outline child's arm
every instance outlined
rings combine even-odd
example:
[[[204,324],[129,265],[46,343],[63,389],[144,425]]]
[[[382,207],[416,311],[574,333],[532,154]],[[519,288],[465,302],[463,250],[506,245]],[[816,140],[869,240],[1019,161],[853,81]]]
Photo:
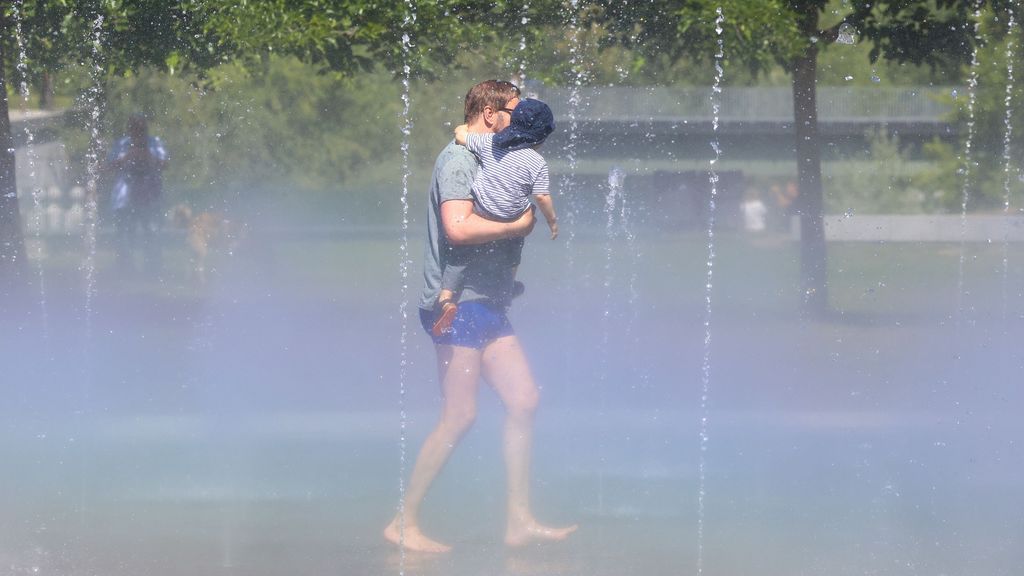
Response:
[[[464,124],[456,127],[454,131],[456,144],[467,147],[470,151],[479,156],[480,154],[487,153],[493,135],[480,133],[468,133],[468,126]]]
[[[553,202],[551,198],[550,194],[535,194],[531,197],[544,216],[551,232],[551,239],[557,238],[558,234],[558,229],[557,218]]]
[[[455,139],[457,144],[465,146],[468,138],[468,125],[463,124],[458,126],[454,129]]]

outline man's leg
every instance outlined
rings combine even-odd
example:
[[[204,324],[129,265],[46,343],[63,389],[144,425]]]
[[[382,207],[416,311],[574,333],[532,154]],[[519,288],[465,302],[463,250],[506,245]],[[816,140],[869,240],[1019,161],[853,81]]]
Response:
[[[541,525],[532,514],[529,499],[529,473],[531,454],[533,418],[539,399],[539,392],[531,374],[528,362],[516,336],[508,335],[497,339],[484,348],[482,362],[483,376],[494,388],[503,402],[507,411],[504,433],[504,453],[507,469],[508,513],[505,542],[511,546],[521,546],[537,540],[562,540],[577,529],[576,525],[558,528]]]
[[[425,441],[419,453],[406,490],[403,508],[386,528],[384,534],[389,541],[404,546],[410,550],[429,552],[447,552],[451,547],[424,536],[419,527],[419,508],[430,486],[445,464],[455,447],[473,423],[476,413],[476,399],[480,374],[481,351],[471,348],[446,345],[436,345],[439,374],[444,400],[440,421]]]

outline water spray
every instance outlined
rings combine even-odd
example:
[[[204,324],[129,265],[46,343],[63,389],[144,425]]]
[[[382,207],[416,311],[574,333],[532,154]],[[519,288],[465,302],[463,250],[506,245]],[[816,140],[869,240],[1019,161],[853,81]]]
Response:
[[[401,293],[399,309],[401,321],[399,379],[399,503],[398,507],[399,527],[399,547],[400,551],[399,574],[404,576],[405,568],[405,498],[406,488],[404,480],[407,467],[407,434],[406,387],[408,364],[408,345],[409,325],[408,318],[409,296],[409,272],[411,265],[409,253],[409,212],[408,191],[410,172],[410,142],[413,125],[411,114],[411,53],[413,45],[409,32],[416,20],[415,0],[406,0],[406,13],[403,23],[402,47],[403,61],[402,83],[403,123],[401,130],[403,135],[401,147],[402,155],[402,189],[400,199],[402,213],[399,269],[401,280]]]
[[[717,49],[715,55],[715,75],[711,98],[713,117],[713,138],[711,145],[714,155],[709,164],[709,182],[711,186],[709,204],[705,296],[704,333],[700,408],[698,486],[698,546],[697,569],[698,574],[703,574],[704,562],[705,503],[706,497],[706,455],[709,443],[708,418],[711,377],[711,346],[712,338],[711,323],[712,315],[713,277],[715,254],[714,245],[717,187],[719,180],[716,164],[721,159],[721,150],[718,138],[721,94],[724,73],[722,62],[724,58],[723,25],[725,21],[722,7],[718,7],[716,11],[715,29]]]

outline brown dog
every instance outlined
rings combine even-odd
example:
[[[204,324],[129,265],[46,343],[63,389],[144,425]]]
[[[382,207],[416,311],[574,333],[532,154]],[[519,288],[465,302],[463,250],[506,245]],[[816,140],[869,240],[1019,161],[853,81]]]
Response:
[[[186,230],[186,240],[191,256],[194,277],[199,284],[206,284],[208,278],[207,269],[212,254],[222,254],[231,255],[246,236],[246,225],[227,219],[223,215],[205,211],[194,214],[191,208],[184,204],[179,204],[172,210],[171,219],[175,226]]]

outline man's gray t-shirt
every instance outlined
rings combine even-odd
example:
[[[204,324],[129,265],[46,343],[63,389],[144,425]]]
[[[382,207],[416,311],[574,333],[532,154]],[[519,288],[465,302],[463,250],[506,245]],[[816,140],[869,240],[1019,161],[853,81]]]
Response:
[[[440,288],[443,269],[448,257],[450,247],[440,222],[440,205],[447,200],[473,200],[472,185],[478,169],[477,159],[467,148],[452,141],[441,152],[436,160],[431,183],[427,217],[427,240],[424,252],[424,287],[419,306],[423,310],[432,310],[435,306]],[[489,300],[498,306],[507,306],[510,302],[515,273],[515,268],[506,264],[510,259],[503,257],[483,259],[466,271],[460,302],[475,300]],[[481,246],[488,249],[504,252],[511,249],[511,241],[500,240]]]

